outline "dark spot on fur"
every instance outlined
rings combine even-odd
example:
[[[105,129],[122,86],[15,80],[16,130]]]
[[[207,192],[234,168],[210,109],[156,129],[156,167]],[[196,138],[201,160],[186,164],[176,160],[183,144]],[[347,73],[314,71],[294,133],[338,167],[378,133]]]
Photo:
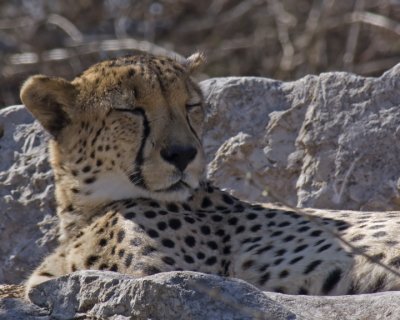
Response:
[[[88,268],[92,266],[99,260],[99,256],[96,256],[92,255],[88,257],[87,258],[85,262],[85,266]]]
[[[313,271],[315,270],[315,268],[319,266],[322,262],[322,260],[316,260],[307,265],[304,271],[304,274],[308,274]]]
[[[262,226],[259,224],[257,225],[255,225],[250,228],[251,233],[252,232],[256,232],[260,230]]]
[[[361,234],[360,234],[353,236],[350,240],[350,241],[355,242],[355,241],[359,241],[365,238],[365,235]]]
[[[91,166],[88,165],[82,168],[82,172],[86,173],[90,171],[91,170]]]
[[[286,270],[284,270],[280,272],[279,277],[280,278],[284,278],[288,276],[289,274],[290,273]]]
[[[219,215],[212,215],[211,218],[214,222],[219,222],[223,220],[223,217]]]
[[[299,256],[295,258],[294,258],[290,261],[289,262],[290,265],[292,265],[296,263],[304,258],[303,256]]]
[[[117,235],[117,242],[120,243],[122,242],[125,237],[125,232],[124,230],[120,230]]]
[[[116,225],[118,221],[118,217],[117,217],[113,218],[113,220],[111,221],[111,225],[114,226]]]
[[[185,221],[191,224],[195,223],[195,220],[191,217],[185,216],[184,219]]]
[[[250,213],[246,215],[246,218],[249,220],[253,220],[257,218],[257,214],[253,213]]]
[[[396,268],[400,268],[400,256],[396,256],[398,257],[393,258],[389,261],[389,265],[394,267]]]
[[[208,247],[213,250],[216,250],[218,247],[217,243],[213,241],[208,241],[207,244]]]
[[[198,252],[196,255],[199,260],[200,258],[200,260],[205,258],[205,254],[202,252]]]
[[[342,271],[341,269],[337,268],[332,271],[329,274],[323,284],[321,289],[324,294],[328,294],[337,284],[341,279]]]
[[[258,282],[259,285],[262,286],[270,279],[270,274],[271,273],[267,272],[263,274]]]
[[[153,266],[146,266],[144,269],[145,274],[147,275],[151,275],[156,274],[161,272],[161,270]]]
[[[322,231],[320,230],[315,230],[311,232],[310,235],[312,237],[317,237],[321,235]]]
[[[209,266],[213,265],[217,262],[217,258],[215,256],[211,256],[213,257],[208,257],[210,258],[206,259],[205,264]]]
[[[157,223],[157,228],[161,231],[165,230],[167,228],[167,224],[163,221],[161,221]]]
[[[204,197],[201,204],[201,208],[204,208],[202,209],[212,206],[212,202],[211,201],[208,197]]]
[[[147,233],[151,238],[155,238],[159,237],[159,233],[155,230],[153,229],[149,229],[148,231],[147,229]]]
[[[308,295],[308,290],[302,287],[300,287],[298,293],[300,295]]]
[[[182,225],[180,220],[178,219],[170,219],[168,223],[169,227],[170,227],[174,230],[176,230],[180,229],[181,225]]]
[[[230,205],[231,205],[235,202],[234,201],[229,195],[225,194],[222,195],[222,200],[226,203]]]
[[[275,256],[281,256],[285,254],[286,252],[286,250],[284,249],[280,249],[275,252]]]
[[[167,256],[163,256],[165,257],[162,257],[162,261],[167,264],[169,265],[173,265],[175,264],[175,260],[172,258]]]
[[[374,236],[372,237],[378,238],[386,236],[388,234],[384,231],[379,231],[371,235]]]
[[[322,252],[326,250],[332,246],[332,244],[327,244],[322,246],[316,251],[318,252]]]
[[[151,219],[155,217],[156,217],[156,213],[153,211],[146,211],[145,213],[144,211],[144,216],[147,218]]]
[[[126,219],[131,219],[135,218],[136,215],[135,212],[130,211],[130,212],[125,213],[125,215],[124,215]]]
[[[287,221],[285,221],[280,223],[276,226],[281,227],[285,227],[290,225],[291,223]]]
[[[130,240],[130,244],[136,247],[141,245],[142,244],[142,240],[140,238],[136,237],[137,238],[134,238]]]
[[[269,245],[265,246],[256,251],[257,256],[258,255],[262,253],[266,252],[273,248],[273,246],[272,245]]]
[[[96,178],[94,177],[91,177],[84,179],[84,183],[86,184],[90,184],[96,181]]]
[[[202,226],[201,226],[200,230],[202,234],[207,235],[209,235],[211,232],[210,228],[208,226],[204,225]]]
[[[236,234],[237,234],[241,233],[245,231],[245,227],[243,226],[239,226],[236,228],[236,232],[235,230]]]
[[[185,262],[189,263],[190,264],[194,263],[194,259],[190,256],[188,255],[184,255],[184,258]]]
[[[162,239],[162,242],[163,246],[167,247],[168,248],[173,248],[175,247],[175,243],[169,239]]]
[[[110,271],[118,272],[118,266],[115,264],[113,264],[110,269]]]
[[[236,217],[231,217],[233,218],[229,218],[227,222],[228,222],[229,225],[236,225],[238,221],[238,218]]]
[[[242,265],[242,268],[243,270],[247,270],[248,269],[254,265],[254,260],[249,260],[245,261]]]
[[[190,247],[194,247],[196,243],[196,241],[194,237],[192,236],[186,236],[184,240],[186,244]]]
[[[295,237],[294,235],[290,235],[282,239],[284,243],[285,242],[288,242],[296,238]]]
[[[179,211],[179,209],[177,205],[173,203],[168,203],[166,207],[168,208],[166,209],[172,212],[176,212],[175,213]]]
[[[131,264],[133,259],[133,255],[132,253],[128,253],[126,257],[124,263],[126,267],[130,267]]]

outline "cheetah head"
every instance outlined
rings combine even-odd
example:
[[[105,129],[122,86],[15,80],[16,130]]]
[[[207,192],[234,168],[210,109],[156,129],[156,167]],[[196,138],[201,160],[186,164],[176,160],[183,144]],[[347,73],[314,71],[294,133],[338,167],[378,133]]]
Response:
[[[57,198],[68,197],[76,203],[99,202],[129,198],[144,197],[164,201],[183,201],[198,187],[204,176],[204,156],[201,144],[204,105],[201,91],[190,77],[191,71],[203,62],[201,54],[194,54],[181,63],[169,58],[148,55],[130,56],[102,62],[91,67],[72,81],[39,75],[28,78],[21,90],[21,100],[34,116],[51,135],[50,150],[50,159],[55,175]]]

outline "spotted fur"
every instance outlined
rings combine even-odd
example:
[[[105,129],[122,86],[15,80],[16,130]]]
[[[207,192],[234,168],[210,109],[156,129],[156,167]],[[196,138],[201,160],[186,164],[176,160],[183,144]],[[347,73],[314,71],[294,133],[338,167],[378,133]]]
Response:
[[[400,279],[395,273],[400,267],[400,247],[397,230],[400,223],[400,215],[396,212],[364,212],[309,210],[304,214],[286,208],[269,205],[255,205],[239,200],[211,185],[204,177],[205,164],[201,140],[205,109],[202,93],[190,76],[190,72],[202,63],[202,55],[194,55],[182,64],[168,58],[140,55],[105,61],[92,67],[70,82],[63,79],[35,76],[27,80],[21,91],[22,101],[53,138],[50,144],[50,161],[54,171],[61,234],[59,247],[36,269],[27,282],[28,289],[46,280],[82,269],[108,270],[140,276],[175,270],[190,270],[243,279],[264,290],[294,294],[330,295],[352,293],[361,293],[400,289]],[[386,269],[381,264],[389,266],[394,272]]]

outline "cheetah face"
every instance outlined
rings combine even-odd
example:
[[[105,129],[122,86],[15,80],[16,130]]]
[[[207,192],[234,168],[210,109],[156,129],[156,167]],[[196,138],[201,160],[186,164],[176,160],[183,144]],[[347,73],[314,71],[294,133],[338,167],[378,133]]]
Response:
[[[93,66],[71,82],[58,78],[35,76],[27,80],[21,91],[21,99],[26,106],[53,137],[50,147],[51,161],[57,184],[65,186],[61,192],[66,192],[65,188],[73,194],[76,200],[100,202],[125,198],[144,197],[168,201],[182,201],[189,197],[193,190],[198,187],[204,175],[204,156],[201,144],[202,128],[204,117],[204,104],[200,89],[190,78],[190,71],[201,62],[201,55],[194,55],[181,64],[171,59],[147,55],[126,57],[103,62]]]

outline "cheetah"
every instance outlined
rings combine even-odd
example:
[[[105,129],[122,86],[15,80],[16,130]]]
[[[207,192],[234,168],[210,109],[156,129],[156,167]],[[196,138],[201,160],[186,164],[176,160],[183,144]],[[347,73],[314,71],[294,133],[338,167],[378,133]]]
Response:
[[[202,54],[195,54],[182,61],[145,54],[122,57],[101,62],[91,67],[71,81],[60,78],[39,75],[28,78],[21,90],[21,100],[52,137],[49,143],[49,159],[54,173],[58,216],[60,223],[60,236],[58,248],[43,261],[26,282],[27,291],[44,281],[82,269],[108,270],[140,277],[168,271],[188,270],[242,279],[263,290],[290,294],[331,295],[367,293],[400,289],[400,246],[398,232],[400,212],[359,212],[305,209],[300,211],[271,204],[252,204],[238,199],[212,185],[205,177],[205,158],[202,146],[202,137],[206,106],[200,88],[190,76],[204,61]]]

